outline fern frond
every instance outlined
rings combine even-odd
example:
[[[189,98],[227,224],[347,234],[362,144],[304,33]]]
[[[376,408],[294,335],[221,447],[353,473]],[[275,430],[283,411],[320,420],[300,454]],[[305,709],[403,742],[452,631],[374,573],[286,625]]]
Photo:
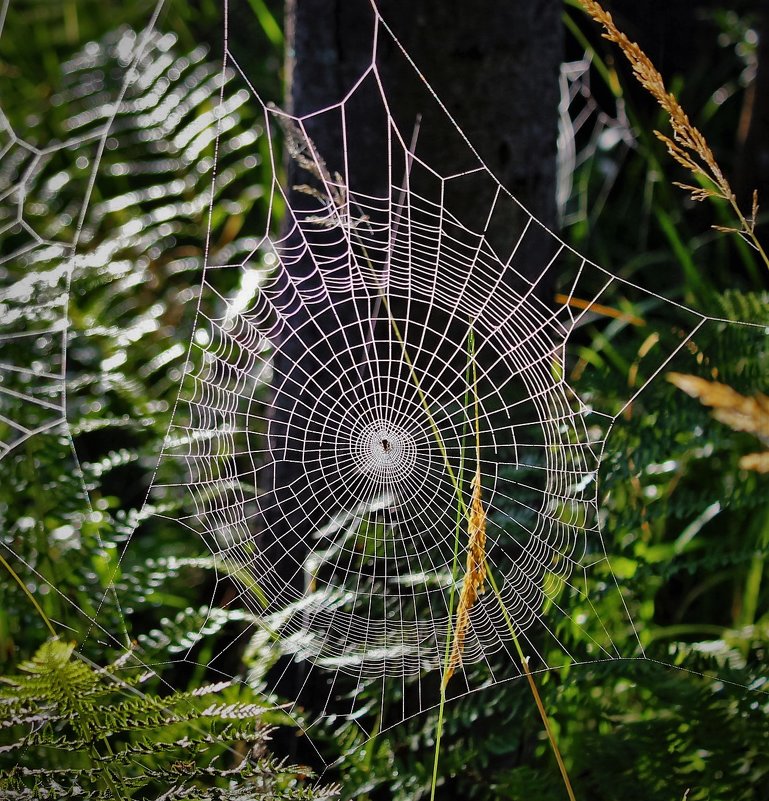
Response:
[[[334,788],[316,788],[298,781],[309,772],[270,757],[266,745],[272,728],[262,719],[266,708],[255,699],[233,696],[242,690],[231,682],[216,682],[186,692],[176,691],[164,696],[140,693],[136,679],[122,680],[129,658],[125,656],[103,668],[86,663],[76,652],[73,644],[51,639],[12,676],[4,677],[0,695],[0,728],[15,738],[0,750],[0,762],[12,758],[17,762],[9,770],[0,770],[0,792],[3,798],[33,800],[71,798],[114,799],[113,788],[119,788],[122,798],[213,799],[313,799],[334,797]]]

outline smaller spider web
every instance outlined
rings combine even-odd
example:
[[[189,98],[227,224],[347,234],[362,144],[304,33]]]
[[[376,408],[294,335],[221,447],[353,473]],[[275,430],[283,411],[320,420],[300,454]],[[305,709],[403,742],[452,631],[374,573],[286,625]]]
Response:
[[[151,38],[162,4],[158,4],[144,35],[123,41],[123,79],[96,115],[92,109],[65,119],[60,138],[41,143],[33,119],[28,130],[16,131],[5,112],[0,107],[0,235],[3,245],[0,266],[4,279],[0,297],[0,459],[34,435],[66,429],[66,374],[69,296],[78,246],[94,233],[85,225],[103,153],[128,88],[138,79],[136,70]],[[64,75],[75,75],[94,55],[86,50],[80,59],[61,65]],[[54,106],[81,95],[70,86],[51,101]],[[5,2],[0,13],[0,35],[10,4]],[[77,191],[61,191],[67,184],[75,184]]]
[[[215,64],[205,64],[207,49],[201,45],[188,54],[174,53],[177,36],[158,32],[157,21],[166,4],[161,0],[148,9],[141,31],[121,25],[100,40],[86,43],[72,58],[60,64],[60,79],[44,115],[11,125],[9,103],[0,108],[0,279],[0,461],[14,490],[26,491],[24,483],[19,484],[16,464],[26,465],[18,451],[34,437],[26,458],[36,470],[35,449],[59,449],[67,463],[62,469],[75,495],[56,517],[62,521],[58,557],[80,537],[79,526],[99,519],[75,443],[79,433],[71,420],[82,424],[82,385],[73,380],[67,362],[73,346],[88,349],[87,341],[114,324],[108,299],[102,310],[104,317],[85,332],[70,320],[70,299],[73,289],[98,292],[104,284],[136,286],[146,279],[147,256],[131,259],[136,253],[153,255],[150,245],[166,244],[179,229],[170,226],[168,198],[185,200],[182,211],[191,217],[207,208],[210,198],[206,165],[199,155],[215,134],[210,115],[200,113],[228,81]],[[33,517],[9,519],[2,546],[30,576],[31,586],[56,594],[64,606],[90,625],[89,634],[107,645],[121,649],[130,643],[122,604],[120,580],[110,583],[98,609],[82,607],[48,578],[44,562],[50,555],[32,548],[16,551],[13,542],[28,539]],[[114,178],[146,171],[159,174],[195,166],[186,181],[170,181],[164,188],[115,194]],[[228,141],[226,165],[234,173],[252,165],[253,155],[240,156],[251,137]],[[228,126],[236,119],[242,93],[225,96]],[[173,359],[163,353],[146,367],[166,366],[173,377]],[[140,200],[145,213],[139,220],[123,211]],[[9,36],[2,28],[11,3],[5,0],[0,11],[0,35]],[[42,486],[57,478],[42,469],[38,477]],[[200,174],[205,188],[198,198],[193,191]],[[134,331],[147,328],[146,320],[132,321]],[[97,528],[95,538],[98,548],[106,547]],[[54,624],[67,630],[67,622],[54,619]],[[148,151],[154,167],[147,171]],[[82,381],[83,364],[75,370]],[[228,249],[238,253],[237,240]],[[4,75],[4,88],[13,79]]]
[[[377,59],[381,42],[400,46],[376,11],[372,64],[339,103],[298,118],[262,100],[230,51],[226,57],[263,117],[273,173],[270,208],[286,205],[283,235],[270,235],[272,219],[250,255],[238,263],[208,263],[202,294],[219,303],[220,315],[201,310],[172,434],[183,445],[167,448],[161,459],[184,463],[188,478],[180,485],[157,484],[156,492],[185,491],[196,512],[176,519],[199,535],[265,629],[265,649],[291,658],[279,662],[274,687],[301,662],[316,667],[303,673],[300,692],[326,692],[328,713],[354,681],[426,681],[444,666],[468,551],[466,518],[477,469],[487,519],[485,561],[500,590],[486,589],[470,610],[460,672],[452,680],[457,694],[523,674],[514,640],[524,649],[533,672],[564,664],[645,656],[602,538],[597,476],[613,428],[629,417],[643,389],[690,350],[695,338],[726,324],[638,286],[580,256],[532,217],[487,169],[416,70],[412,76],[426,106],[437,108],[468,166],[443,175],[413,141],[411,120],[399,122],[390,111],[390,91]],[[598,321],[637,340],[642,358],[622,403],[580,397],[566,378],[579,347],[571,343],[580,327]],[[356,111],[364,95],[377,97],[387,146],[378,154],[358,139]],[[375,194],[355,184],[352,167],[363,151],[387,168],[387,193]],[[282,140],[308,182],[297,196],[281,182],[277,154]],[[327,164],[315,133],[332,127],[344,143],[344,162]],[[234,301],[218,293],[209,277],[219,270],[238,272],[242,290]],[[460,201],[469,189],[485,204],[480,226],[465,224]],[[616,596],[614,621],[601,620],[592,601],[595,592]],[[420,694],[414,713],[437,702],[433,693]],[[563,290],[554,305],[547,293],[555,280]],[[565,627],[582,632],[579,644],[561,634]],[[266,406],[261,399],[268,386],[273,399]]]
[[[0,266],[12,273],[0,295],[0,370],[3,378],[0,390],[5,402],[0,405],[0,423],[3,431],[0,444],[0,458],[31,437],[62,425],[64,421],[64,358],[71,257],[77,232],[73,228],[51,232],[39,232],[26,213],[29,207],[35,208],[35,192],[48,165],[60,152],[79,148],[83,143],[81,137],[40,148],[24,140],[13,130],[7,117],[0,108],[0,128],[2,139],[0,151],[0,231],[6,255],[0,256]],[[52,191],[56,180],[49,177],[43,195]],[[38,268],[16,273],[17,264]]]

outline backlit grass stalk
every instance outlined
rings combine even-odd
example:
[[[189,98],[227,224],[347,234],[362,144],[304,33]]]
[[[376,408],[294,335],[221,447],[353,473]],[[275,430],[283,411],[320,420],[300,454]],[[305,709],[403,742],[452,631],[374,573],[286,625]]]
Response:
[[[718,231],[740,234],[754,249],[769,269],[769,257],[756,236],[755,229],[758,207],[757,191],[754,191],[750,216],[745,216],[739,206],[735,194],[701,131],[694,125],[674,95],[667,90],[663,78],[641,47],[618,29],[610,13],[605,10],[597,0],[578,0],[585,12],[604,28],[604,37],[619,47],[631,65],[635,77],[655,99],[668,116],[673,132],[672,137],[655,130],[654,135],[665,144],[671,157],[692,174],[701,185],[697,186],[678,182],[673,184],[691,193],[692,200],[719,199],[728,202],[739,222],[739,227],[714,226]]]
[[[42,608],[37,600],[23,581],[1,553],[0,554],[0,563],[20,587],[31,603],[41,618],[53,638],[57,638],[58,635],[50,620]]]
[[[378,286],[378,294],[388,318],[388,322],[399,344],[403,358],[438,447],[457,500],[457,517],[447,638],[441,687],[430,801],[435,799],[447,684],[456,667],[461,663],[462,647],[469,623],[469,612],[477,597],[482,593],[483,581],[487,576],[502,611],[536,704],[557,763],[570,801],[576,801],[569,777],[542,701],[517,636],[514,624],[508,613],[493,575],[486,567],[485,540],[486,517],[482,502],[481,485],[479,406],[475,339],[471,323],[468,335],[468,367],[472,367],[476,465],[470,509],[466,504],[461,487],[464,453],[461,457],[459,478],[451,465],[446,446],[408,351],[404,337],[390,307],[385,286]],[[282,120],[285,130],[308,148],[314,159],[304,159],[296,152],[291,152],[292,157],[324,183],[339,217],[338,221],[343,227],[346,223],[343,213],[347,208],[346,190],[335,188],[325,163],[320,159],[314,146],[304,132],[296,129],[286,120]],[[460,597],[460,608],[464,604],[464,612],[458,611],[457,629],[462,622],[464,632],[458,646],[452,649],[453,601],[458,561],[459,535],[463,519],[468,520],[468,567]],[[363,242],[351,226],[350,232],[355,238],[370,269],[374,270],[373,263]],[[317,194],[310,187],[300,186],[294,189],[313,195]],[[455,649],[457,657],[456,666],[450,655]],[[466,392],[465,410],[469,405]],[[337,183],[341,184],[341,177],[337,175]]]
[[[475,345],[473,332],[471,327],[468,336],[468,347],[472,369],[472,383],[474,403],[475,471],[471,486],[471,500],[469,512],[467,516],[468,528],[467,561],[457,613],[450,659],[445,667],[442,684],[444,689],[457,667],[461,666],[464,643],[470,624],[470,612],[478,597],[485,592],[484,581],[487,573],[486,562],[486,516],[482,498],[480,445],[479,404],[477,385],[477,363],[475,357]]]
[[[492,573],[488,572],[489,582],[500,606],[529,685],[533,696],[552,750],[561,774],[566,791],[570,801],[576,801],[575,796],[565,764],[563,760],[547,713],[532,674],[528,665],[528,659],[525,655],[516,634],[513,622],[503,602],[500,591]]]
[[[434,801],[437,785],[437,780],[442,734],[447,682],[446,676],[448,669],[452,644],[452,624],[454,608],[456,581],[459,559],[459,544],[464,516],[460,493],[458,497],[456,513],[454,544],[449,599],[448,629],[443,660],[443,678],[440,688],[440,696],[433,765],[430,800]],[[470,358],[469,358],[466,373],[466,389],[463,408],[467,410],[469,403]],[[461,488],[463,479],[465,452],[463,448],[460,453],[459,478],[458,484]],[[472,327],[468,335],[468,353],[471,349],[470,340],[472,333]],[[466,419],[463,426],[463,439],[467,429]]]
[[[533,696],[570,801],[577,801],[545,708],[516,633],[514,624],[506,608],[494,576],[486,567],[485,540],[486,515],[482,505],[480,449],[480,419],[477,383],[477,366],[474,335],[471,327],[468,337],[468,348],[473,374],[472,386],[473,396],[476,468],[473,484],[471,505],[469,511],[462,495],[460,483],[456,480],[447,459],[445,448],[442,448],[447,468],[452,478],[457,499],[457,541],[461,519],[468,519],[468,551],[467,570],[463,583],[452,647],[453,588],[456,580],[457,544],[455,539],[455,553],[452,571],[452,594],[450,598],[449,620],[438,718],[430,800],[434,801],[437,784],[437,778],[447,684],[456,667],[460,665],[464,640],[469,624],[469,611],[477,598],[483,591],[483,582],[487,577],[501,609]],[[405,352],[405,344],[399,334],[398,335]],[[412,368],[413,380],[418,379]],[[469,405],[465,395],[465,409]],[[448,657],[450,645],[452,657]],[[432,413],[427,408],[428,417]]]

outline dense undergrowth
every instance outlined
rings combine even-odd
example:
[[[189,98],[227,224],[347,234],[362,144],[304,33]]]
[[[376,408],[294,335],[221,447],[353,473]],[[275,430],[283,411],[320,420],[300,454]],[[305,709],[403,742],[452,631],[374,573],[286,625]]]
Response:
[[[130,90],[106,142],[96,190],[81,226],[78,211],[98,141],[89,137],[108,111],[104,99],[130,68],[124,56],[149,8],[139,1],[111,7],[100,4],[29,5],[9,16],[0,44],[4,146],[11,130],[33,145],[69,140],[26,179],[23,221],[4,233],[0,292],[0,334],[13,334],[21,318],[39,334],[31,374],[27,343],[4,338],[2,415],[41,430],[4,455],[0,488],[0,715],[0,790],[10,798],[110,797],[153,798],[323,798],[334,793],[269,753],[269,726],[292,726],[257,682],[219,682],[220,676],[261,676],[267,668],[259,645],[224,648],[253,621],[235,602],[237,585],[214,579],[216,566],[198,540],[163,518],[191,501],[169,489],[141,511],[153,475],[173,486],[172,462],[160,461],[188,352],[205,244],[214,141],[213,109],[221,89],[227,101],[209,246],[223,264],[251,251],[250,231],[265,212],[259,164],[266,155],[245,96],[226,79],[222,87],[215,55],[198,45],[218,19],[214,4],[173,4],[151,39],[138,66],[144,78]],[[579,798],[604,799],[748,799],[769,797],[769,706],[765,670],[769,637],[769,598],[763,574],[769,543],[768,477],[739,467],[756,439],[714,421],[709,411],[660,376],[629,408],[609,438],[600,478],[603,530],[625,605],[649,659],[567,664],[540,675],[540,688]],[[623,136],[577,134],[578,161],[564,212],[564,233],[573,245],[624,278],[716,317],[769,325],[769,275],[743,240],[711,229],[730,222],[725,204],[694,205],[671,183],[683,177],[650,131],[665,120],[644,101],[576,8],[566,6],[572,49],[594,48],[593,94],[623,128]],[[448,702],[438,796],[443,799],[562,798],[563,791],[529,691],[522,681],[510,681]],[[323,723],[317,738],[345,798],[412,800],[428,795],[437,713],[429,712],[369,740],[343,716]],[[652,368],[654,348],[681,336],[664,305],[630,309],[648,326],[597,318],[580,330],[569,379],[584,399],[619,404]],[[733,168],[733,133],[757,54],[752,17],[722,10],[704,26],[718,68],[676,80],[684,106],[689,99],[725,170]],[[748,395],[767,391],[769,350],[764,331],[712,322],[676,357],[669,369],[723,382]],[[257,78],[277,96],[280,34],[264,4],[252,3],[266,58]],[[374,729],[404,700],[364,686],[358,703]],[[0,187],[23,182],[32,152],[15,144],[0,162]],[[594,574],[589,596],[601,619],[622,619],[606,575]],[[585,631],[562,618],[555,634],[577,654]],[[20,198],[11,194],[0,204],[0,225],[14,221]],[[70,326],[64,339],[54,326],[67,293]],[[223,270],[216,290],[228,298],[242,289]],[[70,286],[61,267],[76,236],[78,244]],[[67,391],[39,379],[65,371]],[[55,409],[64,402],[69,429],[56,424]],[[0,421],[5,441],[14,433]]]

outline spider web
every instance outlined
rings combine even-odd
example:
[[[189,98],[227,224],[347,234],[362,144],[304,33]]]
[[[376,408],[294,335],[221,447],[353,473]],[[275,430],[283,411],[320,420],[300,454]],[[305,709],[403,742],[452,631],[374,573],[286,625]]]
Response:
[[[271,680],[276,688],[302,664],[299,694],[323,692],[328,714],[338,710],[343,688],[381,680],[383,700],[389,686],[429,683],[445,668],[469,549],[466,517],[477,469],[486,519],[485,564],[499,590],[482,594],[472,606],[461,660],[464,670],[452,679],[457,695],[522,674],[519,644],[533,672],[568,663],[646,657],[601,537],[597,475],[612,427],[630,414],[640,393],[708,327],[727,324],[637,286],[579,255],[529,214],[489,171],[416,68],[412,79],[425,107],[438,108],[455,151],[465,153],[465,168],[445,175],[415,143],[413,121],[399,122],[391,111],[391,92],[379,68],[379,50],[399,43],[374,6],[371,65],[338,103],[297,118],[262,99],[227,46],[224,67],[235,70],[263,118],[272,167],[271,206],[286,205],[283,235],[272,235],[270,218],[253,252],[239,263],[208,263],[202,293],[215,294],[210,276],[220,270],[239,271],[252,292],[232,303],[220,296],[221,316],[201,313],[173,429],[187,444],[166,450],[161,459],[184,461],[189,477],[181,485],[196,510],[178,521],[200,535],[226,575],[235,576],[266,634],[265,648],[283,656]],[[575,331],[606,314],[608,327],[638,338],[643,364],[622,403],[581,398],[566,378]],[[364,150],[388,170],[387,193],[379,196],[356,184],[351,166]],[[358,132],[365,122],[355,113],[374,98],[387,133],[385,152],[373,153]],[[281,178],[277,153],[282,140],[308,181],[298,201]],[[469,185],[476,189],[487,220],[482,228],[468,228],[456,198]],[[344,163],[327,163],[312,133],[330,126],[344,142]],[[601,620],[590,599],[594,588],[616,595],[616,620]],[[420,689],[403,718],[436,704],[436,693]],[[676,322],[648,336],[643,309]],[[567,645],[559,632],[565,623],[582,631],[579,645]],[[564,290],[553,305],[546,289],[556,278]],[[273,391],[268,408],[256,399],[265,384]],[[531,253],[544,250],[548,254],[532,272]]]
[[[83,236],[86,218],[104,150],[129,86],[136,81],[138,68],[164,4],[156,4],[147,28],[138,41],[124,42],[125,76],[117,93],[103,108],[103,120],[87,116],[72,121],[73,136],[40,143],[33,123],[29,131],[16,131],[0,108],[0,233],[4,246],[0,266],[10,266],[7,283],[0,296],[0,355],[0,370],[3,380],[0,391],[12,408],[8,415],[0,413],[0,459],[34,435],[66,427],[66,387],[65,376],[68,329],[67,310],[76,252]],[[74,163],[83,189],[74,198],[56,203],[58,193],[74,176],[65,168]],[[9,11],[10,0],[5,0],[0,11],[0,37]]]
[[[371,65],[339,103],[297,118],[263,100],[225,42],[216,142],[227,125],[225,82],[239,84],[263,125],[271,182],[265,227],[230,262],[206,259],[200,295],[214,302],[200,307],[173,423],[156,475],[179,474],[176,484],[156,479],[145,512],[160,515],[165,498],[184,494],[195,512],[166,516],[195,532],[216,559],[221,579],[237,579],[242,603],[252,611],[263,647],[276,661],[266,689],[277,690],[287,674],[298,673],[298,696],[323,688],[325,712],[358,713],[355,697],[342,697],[357,682],[382,682],[382,694],[417,683],[416,701],[388,726],[435,705],[462,589],[468,543],[466,515],[478,470],[486,522],[485,561],[500,592],[488,586],[473,606],[460,669],[449,683],[454,697],[523,675],[516,638],[535,672],[573,663],[646,657],[603,539],[597,476],[614,428],[628,418],[644,389],[703,338],[731,325],[645,289],[582,257],[534,218],[491,174],[415,66],[412,85],[466,165],[447,175],[420,150],[413,120],[397,120],[390,108],[394,90],[377,67],[382,47],[401,46],[374,6]],[[103,150],[160,10],[159,3],[145,35],[128,49],[126,78],[110,119],[64,142],[40,145],[11,127],[1,109],[2,232],[13,236],[13,251],[1,263],[52,264],[44,286],[31,286],[22,275],[1,297],[0,347],[12,348],[13,358],[3,359],[0,393],[23,401],[21,417],[2,416],[2,457],[30,437],[65,425],[67,306],[71,276]],[[622,403],[581,396],[570,384],[570,370],[578,357],[580,327],[597,321],[648,348]],[[328,163],[315,144],[316,127],[338,130],[350,161],[368,149],[355,108],[363,96],[377,99],[388,146],[374,157],[388,170],[388,193],[377,196],[355,182],[348,163]],[[55,172],[48,165],[62,151],[83,151],[89,171],[80,205],[62,210],[52,228],[38,229],[29,186],[56,193]],[[297,203],[282,175],[280,156],[284,144],[303,169],[309,187]],[[484,203],[484,226],[468,225],[457,198],[471,186]],[[579,88],[586,63],[563,70],[563,98],[590,96]],[[618,615],[604,621],[591,601],[595,592],[615,596]],[[223,271],[238,276],[239,293],[226,298],[214,278]],[[596,136],[626,131],[621,121],[600,120]],[[275,236],[272,210],[286,206],[284,232]],[[581,632],[580,643],[565,642],[564,623]],[[216,148],[213,182],[223,173],[223,154]],[[28,361],[18,359],[18,342],[29,342]],[[591,115],[570,114],[575,130]],[[549,287],[555,280],[563,291],[553,300]],[[273,396],[268,407],[260,400],[266,386]],[[532,270],[531,253],[547,253]]]
[[[207,211],[213,196],[237,207],[227,184],[257,162],[250,148],[259,130],[243,131],[240,118],[245,92],[229,91],[229,76],[207,59],[207,48],[202,45],[180,54],[175,34],[162,34],[158,20],[169,8],[162,0],[143,10],[140,31],[119,24],[101,40],[87,42],[73,57],[59,64],[61,76],[46,116],[33,116],[14,127],[0,108],[4,139],[0,167],[0,277],[0,461],[9,485],[21,494],[30,494],[16,471],[19,464],[39,469],[35,453],[57,450],[65,464],[57,478],[73,492],[54,514],[62,524],[51,534],[52,554],[28,545],[35,520],[24,512],[17,520],[4,509],[2,547],[29,576],[32,592],[53,593],[102,646],[122,650],[131,645],[124,605],[134,605],[136,575],[114,576],[96,611],[60,589],[48,576],[45,560],[82,547],[108,551],[115,543],[103,541],[98,524],[105,501],[93,497],[100,476],[125,457],[115,449],[100,463],[81,462],[74,441],[90,432],[88,380],[107,386],[132,345],[158,328],[158,304],[137,319],[126,310],[125,296],[153,282],[154,261],[167,256],[171,278],[190,272],[194,284],[203,258],[176,245],[190,229],[199,241],[199,215]],[[145,352],[154,356],[141,366],[141,377],[160,373],[174,388],[181,377],[185,347],[181,342],[147,345]],[[210,184],[211,165],[202,155],[216,135],[212,109],[223,90],[228,115],[220,120],[224,129],[235,129],[220,160],[230,177]],[[99,319],[70,321],[72,292],[97,294],[107,286]],[[120,326],[119,347],[96,377],[88,376],[89,357],[99,352],[99,338],[112,336]],[[144,513],[130,508],[117,512],[117,526],[130,538]],[[250,249],[251,241],[234,238],[224,248],[236,255]],[[83,566],[83,583],[93,581],[86,554],[70,563]],[[0,22],[26,10],[4,2]],[[126,190],[121,177],[138,174],[139,189]],[[183,570],[184,559],[165,564],[168,576]],[[195,292],[183,288],[177,299],[189,307]],[[133,422],[125,417],[105,420],[119,429]],[[40,470],[40,486],[50,487],[51,473]],[[159,632],[144,633],[139,638],[150,642]],[[53,619],[64,631],[70,628],[66,620]],[[125,213],[139,202],[141,215]],[[75,351],[75,371],[68,365]],[[159,176],[153,183],[141,178]]]

